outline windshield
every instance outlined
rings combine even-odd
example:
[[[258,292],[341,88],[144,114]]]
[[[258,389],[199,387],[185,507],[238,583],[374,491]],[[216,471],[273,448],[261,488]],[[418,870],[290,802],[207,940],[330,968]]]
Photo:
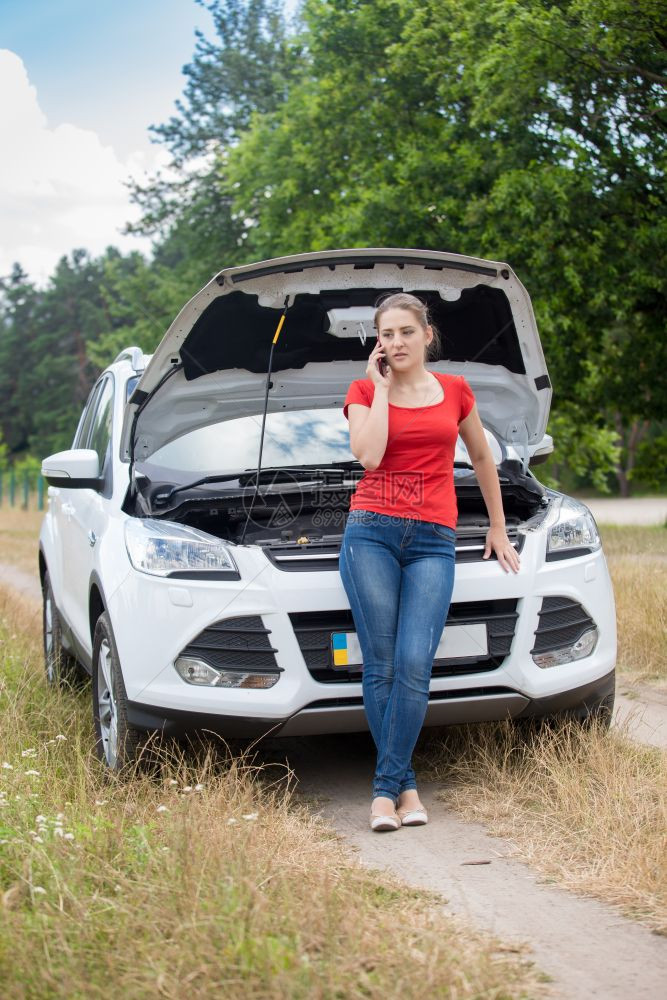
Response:
[[[257,468],[262,420],[261,414],[228,420],[190,431],[159,449],[140,466],[148,472],[151,467],[200,475],[219,474]],[[262,458],[262,468],[289,467],[304,465],[326,466],[335,462],[356,461],[349,446],[349,426],[341,408],[297,410],[267,413]],[[460,438],[456,445],[455,462],[471,465],[464,445]],[[493,434],[486,432],[496,464],[502,460],[502,452]]]

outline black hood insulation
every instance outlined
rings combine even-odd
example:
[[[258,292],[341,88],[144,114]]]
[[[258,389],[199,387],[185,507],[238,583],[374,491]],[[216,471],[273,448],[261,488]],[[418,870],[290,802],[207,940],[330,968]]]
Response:
[[[203,375],[226,369],[243,369],[255,373],[266,372],[271,344],[282,309],[260,306],[256,295],[236,291],[214,300],[202,314],[183,343],[180,353],[186,380],[191,381]],[[458,301],[445,301],[435,290],[413,292],[428,305],[432,319],[441,336],[443,360],[500,365],[517,374],[526,374],[509,302],[503,290],[482,285],[463,290]],[[367,360],[371,347],[356,338],[338,338],[329,333],[328,309],[361,306],[374,307],[381,298],[399,289],[325,290],[319,294],[298,294],[288,311],[282,335],[275,346],[272,371],[303,368],[307,363]]]

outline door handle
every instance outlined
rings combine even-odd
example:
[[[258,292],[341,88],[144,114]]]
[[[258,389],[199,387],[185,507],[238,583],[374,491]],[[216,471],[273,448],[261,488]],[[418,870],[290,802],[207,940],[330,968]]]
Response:
[[[90,546],[93,547],[96,543],[97,537],[93,529],[89,530],[87,535]]]

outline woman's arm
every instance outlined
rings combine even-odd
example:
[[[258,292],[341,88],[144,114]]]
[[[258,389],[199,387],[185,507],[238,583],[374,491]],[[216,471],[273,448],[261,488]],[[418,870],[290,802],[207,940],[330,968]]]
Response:
[[[507,573],[510,569],[517,573],[520,563],[519,556],[507,537],[501,492],[496,465],[489,447],[476,404],[467,416],[459,425],[459,433],[466,446],[486,505],[490,523],[486,538],[486,544],[483,558],[487,559],[493,550],[501,566]]]
[[[348,417],[350,428],[350,447],[352,452],[365,469],[372,471],[378,467],[382,460],[387,445],[388,433],[388,392],[380,390],[376,387],[374,398],[370,408],[360,404],[348,404]]]

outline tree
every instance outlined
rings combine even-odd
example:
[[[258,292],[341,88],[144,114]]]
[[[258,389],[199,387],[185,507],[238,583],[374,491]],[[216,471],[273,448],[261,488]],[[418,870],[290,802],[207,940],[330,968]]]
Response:
[[[241,261],[243,224],[231,210],[232,197],[227,180],[228,151],[243,135],[254,113],[271,113],[286,99],[291,81],[299,65],[300,47],[294,37],[289,40],[281,2],[272,0],[196,0],[212,15],[217,41],[210,41],[199,31],[193,60],[184,70],[187,80],[183,100],[176,101],[177,113],[167,123],[151,127],[156,139],[166,145],[172,157],[172,168],[152,178],[146,185],[133,185],[133,198],[142,208],[142,220],[127,231],[158,235],[163,243],[157,250],[158,259],[178,260],[179,265],[198,262],[192,270],[209,276],[223,265]]]

